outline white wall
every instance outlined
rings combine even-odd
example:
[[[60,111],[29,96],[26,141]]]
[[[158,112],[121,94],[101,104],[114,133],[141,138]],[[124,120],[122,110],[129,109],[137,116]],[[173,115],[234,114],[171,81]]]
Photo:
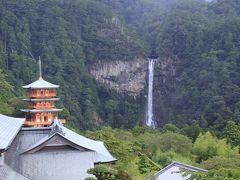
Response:
[[[87,174],[87,170],[94,167],[93,158],[94,155],[93,152],[68,151],[67,151],[57,152],[38,152],[31,154],[25,154],[20,157],[20,167],[19,172],[30,179],[35,180],[82,180],[92,175]]]
[[[4,154],[3,152],[0,156],[0,165],[3,165],[4,163]]]

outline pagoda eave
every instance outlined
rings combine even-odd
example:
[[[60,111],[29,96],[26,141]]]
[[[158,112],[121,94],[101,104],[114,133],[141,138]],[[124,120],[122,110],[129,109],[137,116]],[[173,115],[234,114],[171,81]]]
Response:
[[[61,99],[59,98],[43,98],[39,99],[24,99],[22,100],[32,102],[45,101],[57,101]]]
[[[63,110],[64,109],[21,109],[21,111],[25,112],[34,113],[49,112],[59,112]]]
[[[43,87],[45,86],[41,87],[35,87],[21,86],[25,89],[55,89],[59,88],[59,86],[51,87]]]
[[[21,86],[25,89],[52,89],[59,88],[59,85],[57,85],[50,83],[46,81],[45,81],[41,76],[38,80],[30,84],[23,86]]]

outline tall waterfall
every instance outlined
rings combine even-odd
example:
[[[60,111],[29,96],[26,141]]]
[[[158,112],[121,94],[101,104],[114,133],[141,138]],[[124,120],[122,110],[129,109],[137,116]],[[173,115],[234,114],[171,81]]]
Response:
[[[155,124],[153,118],[153,87],[154,71],[154,59],[149,59],[148,72],[148,98],[147,109],[146,120],[146,124],[147,126],[155,128]]]

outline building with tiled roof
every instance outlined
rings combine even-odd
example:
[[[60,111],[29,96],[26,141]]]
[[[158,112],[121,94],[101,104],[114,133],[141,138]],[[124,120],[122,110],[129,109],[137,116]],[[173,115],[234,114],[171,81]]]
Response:
[[[207,170],[200,168],[189,165],[175,161],[173,161],[173,162],[164,168],[160,170],[160,171],[156,173],[155,178],[156,176],[156,180],[188,180],[191,176],[190,174],[186,175],[184,171],[201,172],[205,173],[208,172]]]

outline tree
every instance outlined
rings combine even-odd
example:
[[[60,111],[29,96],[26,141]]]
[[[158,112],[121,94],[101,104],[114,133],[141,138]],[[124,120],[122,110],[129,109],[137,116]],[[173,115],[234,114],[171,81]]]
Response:
[[[240,126],[238,125],[233,121],[228,121],[227,124],[226,128],[224,130],[223,135],[227,140],[230,143],[234,146],[240,146]]]
[[[1,91],[0,96],[0,105],[1,103],[0,109],[0,113],[7,114],[11,114],[13,109],[9,104],[9,100],[12,96],[13,98],[13,88],[6,80],[6,76],[0,68],[0,93]]]
[[[175,133],[171,132],[167,132],[162,134],[158,137],[155,137],[153,138],[151,143],[156,144],[159,149],[164,152],[169,151],[173,151],[180,154],[187,156],[190,155],[192,148],[192,144],[191,140],[187,137],[180,134]]]
[[[172,124],[167,124],[162,128],[166,131],[171,131],[169,132],[179,133],[180,130],[179,129],[176,125]]]
[[[193,146],[193,151],[195,155],[196,153],[197,158],[197,162],[201,162],[210,158],[217,155],[217,139],[209,132],[205,133],[207,134],[203,134],[201,133],[196,140]]]
[[[117,170],[116,170],[113,168],[109,166],[103,165],[99,165],[95,166],[95,167],[88,170],[87,173],[95,175],[97,178],[97,180],[115,180],[115,176],[117,175]]]
[[[225,139],[217,139],[217,137],[215,137],[209,132],[208,132],[204,134],[200,134],[198,138],[196,140],[193,147],[193,151],[196,156],[196,161],[199,163],[203,161],[213,157],[216,156],[226,157],[230,158],[231,157],[238,156],[239,154],[238,148],[231,148],[231,145],[227,143],[227,140]]]
[[[193,143],[202,131],[203,132],[202,128],[200,127],[198,122],[195,120],[189,125],[187,125],[181,129],[181,133],[187,136],[193,140]]]

